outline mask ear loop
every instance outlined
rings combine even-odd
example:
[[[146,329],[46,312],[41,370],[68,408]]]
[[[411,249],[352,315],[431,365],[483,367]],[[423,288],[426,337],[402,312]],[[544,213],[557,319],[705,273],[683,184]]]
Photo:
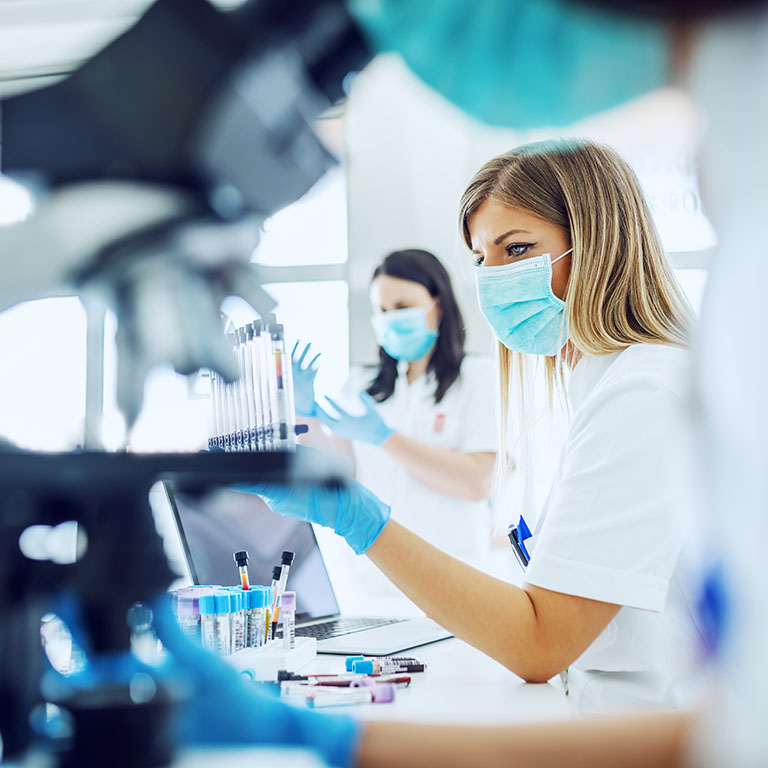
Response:
[[[569,254],[573,252],[573,247],[572,247],[562,254],[555,259],[554,260],[550,260],[550,264],[553,265],[560,260]]]
[[[573,251],[573,247],[572,247],[552,261],[550,256],[550,271],[551,273],[551,268],[555,263],[563,258],[569,254]],[[565,314],[563,314],[563,319],[561,329],[561,335],[565,325]],[[555,354],[559,357],[562,351],[562,348]],[[552,292],[551,287],[550,288],[550,292]]]

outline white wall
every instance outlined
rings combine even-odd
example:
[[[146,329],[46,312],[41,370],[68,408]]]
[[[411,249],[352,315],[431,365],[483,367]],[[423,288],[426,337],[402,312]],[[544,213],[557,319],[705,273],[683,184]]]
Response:
[[[369,321],[368,285],[374,268],[389,251],[413,246],[434,252],[449,270],[467,323],[469,349],[486,354],[490,347],[490,335],[477,309],[469,258],[458,242],[457,213],[460,195],[482,159],[490,157],[487,147],[475,152],[469,139],[470,122],[420,82],[394,57],[381,57],[355,80],[346,112],[349,221],[350,342],[352,362],[373,361],[377,352]]]

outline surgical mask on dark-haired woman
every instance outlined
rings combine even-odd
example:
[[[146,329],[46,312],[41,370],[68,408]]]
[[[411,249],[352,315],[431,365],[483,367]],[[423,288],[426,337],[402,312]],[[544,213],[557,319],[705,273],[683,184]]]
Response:
[[[379,345],[392,357],[399,360],[412,361],[420,359],[432,349],[438,337],[438,330],[429,328],[427,321],[427,312],[430,307],[411,307],[375,314],[372,319],[372,325]]]
[[[542,355],[555,355],[567,341],[568,335],[564,313],[565,303],[553,293],[551,285],[552,275],[552,265],[570,253],[570,249],[552,261],[549,253],[516,263],[497,266],[476,268],[476,279],[478,298],[481,310],[497,339],[509,349],[517,352]]]

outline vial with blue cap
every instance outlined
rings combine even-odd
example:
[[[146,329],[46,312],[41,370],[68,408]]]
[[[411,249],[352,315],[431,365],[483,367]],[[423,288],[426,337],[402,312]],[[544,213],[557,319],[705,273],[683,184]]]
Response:
[[[200,620],[201,642],[203,647],[212,651],[216,651],[216,624],[215,620],[216,608],[216,604],[214,595],[205,595],[200,597],[198,603]]]
[[[230,598],[229,593],[225,592],[220,592],[215,595],[215,606],[216,610],[215,619],[215,648],[217,653],[222,656],[230,654],[231,649]]]

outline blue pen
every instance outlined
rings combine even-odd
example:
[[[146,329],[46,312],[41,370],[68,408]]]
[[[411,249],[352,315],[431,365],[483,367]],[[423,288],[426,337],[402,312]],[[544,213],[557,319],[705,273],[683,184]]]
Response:
[[[523,517],[521,515],[517,525],[510,524],[508,530],[508,537],[514,553],[522,568],[525,569],[530,562],[530,556],[525,546],[524,541],[532,536],[531,532]]]

